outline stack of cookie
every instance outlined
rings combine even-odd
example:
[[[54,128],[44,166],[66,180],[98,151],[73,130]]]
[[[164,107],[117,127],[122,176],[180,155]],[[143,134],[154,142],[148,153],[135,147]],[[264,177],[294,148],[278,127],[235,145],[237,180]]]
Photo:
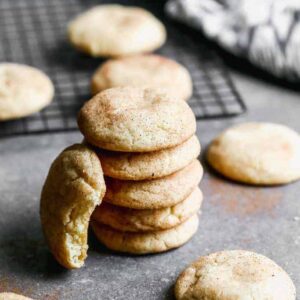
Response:
[[[106,179],[106,192],[103,203],[96,209],[92,217],[92,227],[98,239],[109,248],[118,251],[141,254],[159,252],[180,246],[189,240],[197,230],[198,224],[198,213],[202,200],[202,194],[198,187],[203,171],[197,157],[200,151],[200,143],[195,135],[196,125],[194,114],[188,105],[183,101],[175,101],[168,96],[155,90],[130,87],[108,89],[98,94],[84,105],[80,112],[78,120],[79,127],[85,138],[86,143],[93,145],[100,159]]]

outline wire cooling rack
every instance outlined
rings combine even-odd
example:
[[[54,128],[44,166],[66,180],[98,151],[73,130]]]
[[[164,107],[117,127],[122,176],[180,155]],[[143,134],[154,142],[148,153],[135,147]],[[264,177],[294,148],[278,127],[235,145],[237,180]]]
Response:
[[[66,37],[66,24],[76,15],[96,4],[113,2],[143,6],[159,16],[168,28],[168,42],[157,52],[179,61],[188,68],[192,76],[194,85],[193,97],[190,99],[189,103],[195,113],[197,119],[228,117],[243,113],[246,109],[235,88],[222,62],[216,53],[205,39],[199,38],[200,34],[183,26],[167,20],[163,14],[163,7],[164,1],[156,1],[152,0],[144,1],[139,0],[127,1],[55,0],[0,0],[0,61],[22,63],[39,68],[48,74],[54,83],[56,92],[54,101],[45,109],[29,117],[14,121],[0,122],[0,136],[75,130],[77,129],[76,118],[77,113],[84,102],[90,98],[90,77],[102,60],[89,57],[77,51],[70,46]]]

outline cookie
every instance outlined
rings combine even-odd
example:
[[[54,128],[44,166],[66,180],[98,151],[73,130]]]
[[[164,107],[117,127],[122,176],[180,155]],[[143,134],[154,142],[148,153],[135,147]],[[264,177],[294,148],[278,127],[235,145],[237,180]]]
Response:
[[[0,63],[0,121],[10,120],[24,117],[39,111],[46,106],[52,101],[54,94],[54,86],[48,76],[38,69],[25,65],[10,63]]]
[[[33,300],[30,298],[26,297],[22,295],[17,294],[8,292],[3,292],[5,293],[0,293],[0,300]]]
[[[78,268],[82,266],[87,255],[87,233],[90,217],[96,206],[100,204],[105,192],[105,185],[100,162],[96,154],[90,149],[84,145],[76,144],[64,150],[56,159],[51,166],[43,188],[41,196],[40,214],[43,231],[51,251],[60,264],[67,268]]]
[[[163,45],[166,39],[166,31],[162,23],[149,12],[139,7],[129,7],[118,5],[100,5],[91,9],[76,17],[68,26],[68,34],[70,42],[77,48],[88,54],[96,57],[101,56],[108,57],[125,56],[153,51]]]
[[[146,152],[160,150],[166,148],[173,147],[182,143],[192,136],[196,130],[196,123],[194,114],[188,105],[183,101],[174,101],[168,96],[151,89],[146,89],[130,87],[108,89],[98,94],[85,104],[80,111],[78,119],[78,125],[86,140],[93,145],[107,150],[129,152]]]
[[[135,209],[158,209],[173,206],[187,198],[198,184],[199,184],[203,174],[203,170],[198,160],[195,160],[182,170],[162,178],[152,180],[136,181],[125,181],[114,179],[108,177],[105,179],[107,188],[107,191],[105,195],[105,201],[118,206],[122,206]]]
[[[156,231],[168,229],[177,226],[199,211],[202,203],[203,196],[198,186],[185,200],[171,207],[153,210],[138,210],[115,206],[103,201],[101,205],[94,211],[92,219],[98,222],[109,226],[114,229],[121,231],[133,232],[152,231]]]
[[[183,223],[173,228],[161,231],[142,233],[123,232],[115,230],[105,225],[100,224],[94,221],[91,223],[94,232],[99,241],[103,243],[108,248],[117,251],[138,254],[142,254],[162,252],[181,246],[185,243],[196,233],[198,226],[198,216],[195,214]]]
[[[244,123],[228,129],[215,138],[209,147],[207,153],[207,159],[211,166],[217,171],[228,178],[250,184],[263,185],[273,185],[289,183],[300,178],[300,135],[288,127],[282,125],[269,123]]]
[[[176,300],[200,299],[213,300],[242,300],[249,299],[262,300],[266,299],[271,300],[296,300],[296,295],[295,286],[287,273],[274,262],[265,256],[251,252],[240,250],[224,251],[215,253],[202,257],[185,270],[179,277],[176,283],[175,290]]]
[[[179,145],[174,147],[152,152],[140,153],[125,153],[103,150],[97,151],[101,162],[104,174],[110,177],[123,180],[140,180],[160,178],[171,174],[185,167],[200,155],[200,144],[196,136],[192,136],[191,138]]]
[[[94,94],[109,88],[124,86],[132,86],[144,88],[154,88],[169,94],[171,98],[177,99],[188,100],[192,94],[192,81],[189,73],[185,67],[170,59],[162,56],[152,54],[150,55],[140,55],[109,60],[100,66],[96,71],[92,78],[92,91]]]

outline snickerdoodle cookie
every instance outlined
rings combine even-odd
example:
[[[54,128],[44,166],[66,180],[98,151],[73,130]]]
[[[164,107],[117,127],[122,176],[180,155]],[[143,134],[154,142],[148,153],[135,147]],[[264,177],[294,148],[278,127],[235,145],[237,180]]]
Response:
[[[176,300],[183,300],[196,299],[215,300],[244,300],[248,299],[263,300],[296,300],[296,292],[294,284],[286,272],[274,262],[265,256],[251,252],[240,250],[224,251],[215,253],[202,257],[185,270],[179,277],[176,283],[175,290]]]
[[[0,121],[9,120],[24,117],[39,111],[50,103],[54,95],[54,86],[48,76],[38,69],[25,65],[10,63],[0,63]]]
[[[105,192],[105,185],[101,165],[98,156],[90,149],[84,145],[76,144],[62,151],[52,164],[42,191],[40,211],[43,231],[51,251],[60,264],[68,268],[78,268],[82,266],[87,255],[87,233],[90,217],[96,206],[100,204]]]
[[[68,26],[68,31],[70,42],[77,48],[93,56],[124,56],[153,51],[163,45],[166,39],[166,31],[162,23],[149,12],[139,7],[127,7],[119,5],[99,5],[76,17]]]
[[[287,127],[282,125],[269,123],[245,123],[228,129],[215,138],[209,147],[207,154],[207,160],[213,168],[222,174],[232,179],[250,184],[267,185],[285,184],[291,182],[300,178],[300,137],[298,133]]]
[[[185,67],[170,59],[162,56],[152,54],[150,55],[141,55],[108,60],[99,67],[93,76],[92,81],[92,92],[96,93],[109,88],[123,86],[132,86],[144,88],[155,88],[167,93],[174,99],[187,100],[189,99],[192,93],[192,81],[189,73]]]
[[[186,141],[179,145],[174,147],[152,152],[140,153],[126,153],[103,150],[97,150],[100,159],[104,174],[113,178],[125,180],[138,180],[153,179],[169,175],[181,169],[197,158],[200,153],[200,144],[197,137],[194,135]]]
[[[33,300],[30,298],[26,297],[22,295],[17,294],[9,292],[3,292],[5,293],[0,293],[0,300]]]
[[[106,183],[107,191],[105,195],[105,201],[118,206],[122,206],[135,209],[158,209],[172,206],[182,201],[188,197],[201,180],[203,174],[203,170],[198,160],[195,160],[184,168],[177,172],[162,178],[150,180],[138,181],[126,181],[109,178],[107,177],[105,181]]]
[[[94,211],[92,218],[96,221],[109,226],[114,229],[121,231],[134,232],[151,231],[155,231],[167,229],[177,226],[199,211],[203,198],[202,193],[198,187],[184,200],[173,206],[165,208],[153,210],[138,210],[112,205],[103,201],[101,205]]]
[[[142,233],[124,232],[118,231],[107,226],[93,221],[91,223],[94,232],[99,241],[101,241],[107,248],[117,251],[138,254],[154,253],[166,251],[180,246],[187,242],[195,233],[198,227],[198,216],[195,214],[184,222],[177,226],[166,230]]]
[[[78,125],[86,140],[93,145],[107,150],[129,152],[144,152],[160,150],[169,147],[173,147],[182,143],[192,136],[196,130],[196,124],[195,117],[191,109],[185,101],[173,101],[168,95],[159,93],[155,90],[130,87],[120,87],[106,90],[98,94],[85,104],[80,111],[78,119]]]

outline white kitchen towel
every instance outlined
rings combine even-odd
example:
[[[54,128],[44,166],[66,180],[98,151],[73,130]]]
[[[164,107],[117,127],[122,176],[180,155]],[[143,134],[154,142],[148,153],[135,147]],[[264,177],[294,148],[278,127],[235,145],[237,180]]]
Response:
[[[268,71],[276,76],[299,81],[300,77],[300,0],[169,0],[166,5],[166,12],[173,18],[181,21],[194,27],[202,30],[207,37],[215,41],[222,47],[236,55],[245,57],[252,63]]]

